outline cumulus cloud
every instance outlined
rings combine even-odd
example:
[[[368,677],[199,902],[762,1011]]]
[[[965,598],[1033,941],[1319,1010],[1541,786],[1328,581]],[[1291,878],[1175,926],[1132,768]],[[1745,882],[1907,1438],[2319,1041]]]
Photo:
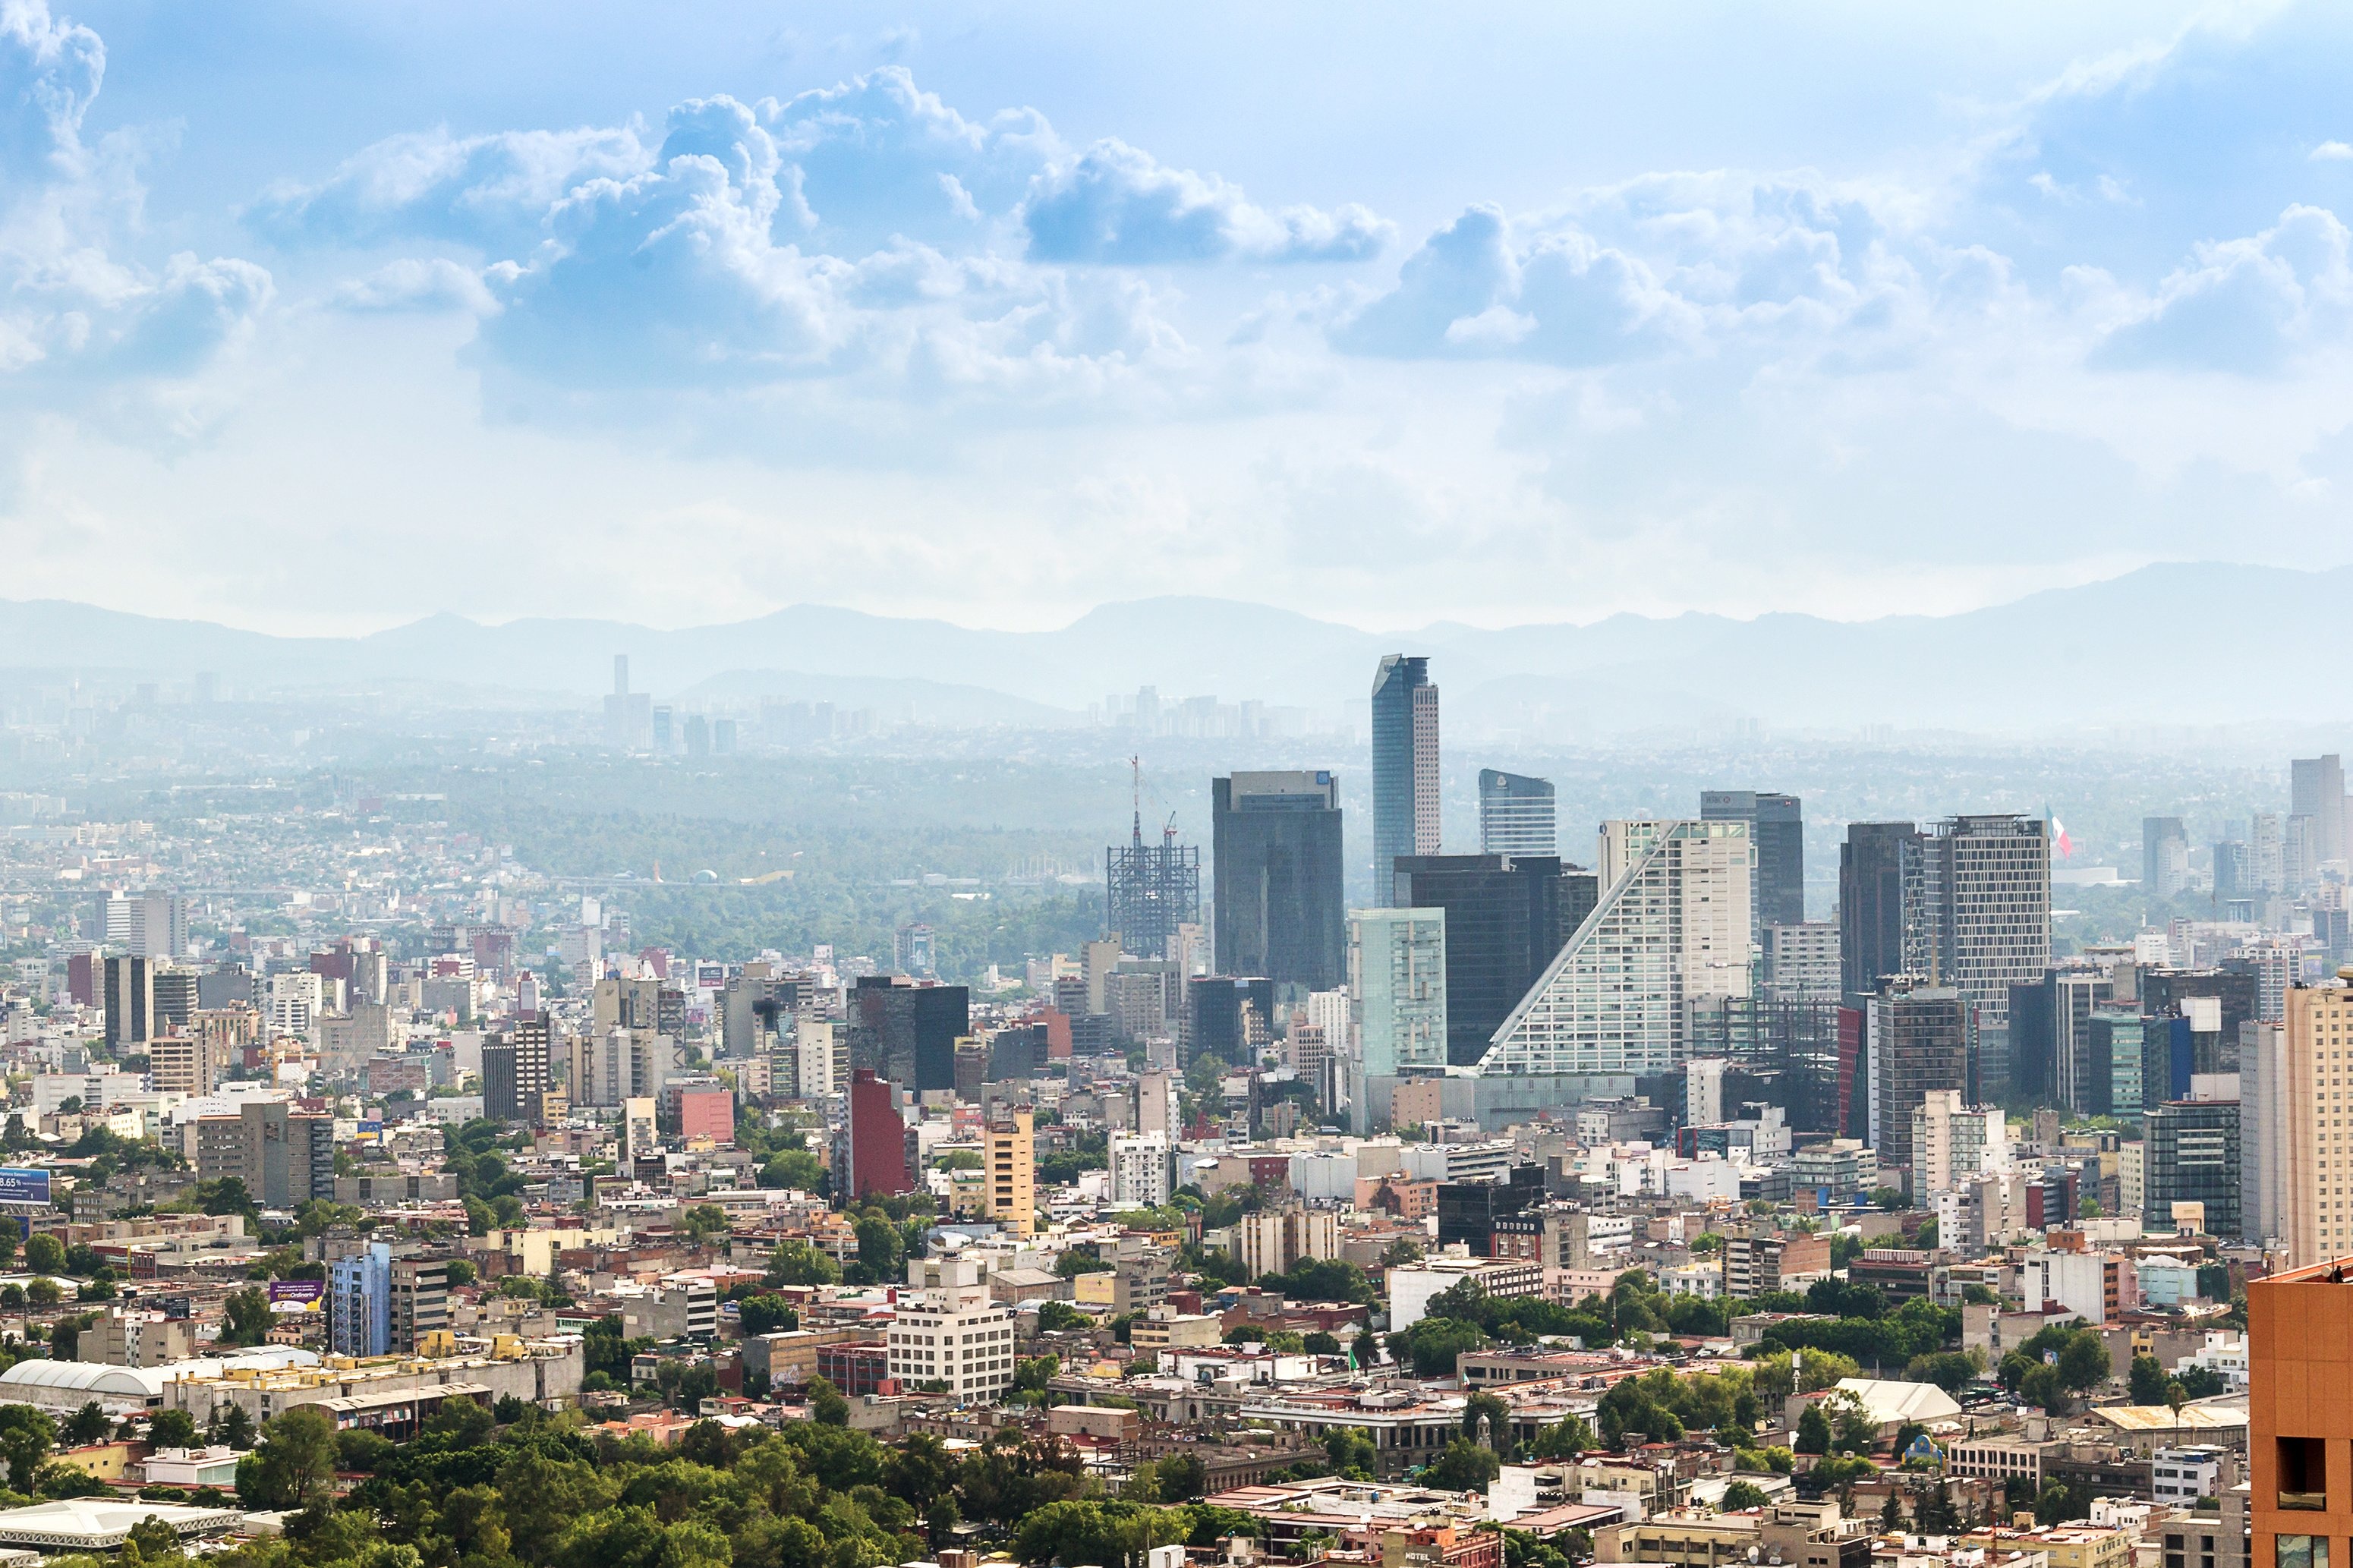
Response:
[[[2091,357],[2095,368],[2167,368],[2263,374],[2278,373],[2302,353],[2343,342],[2353,305],[2353,270],[2348,270],[2348,234],[2345,225],[2327,210],[2301,205],[2289,208],[2275,226],[2250,237],[2200,245],[2190,262],[2168,276],[2136,315],[2106,334]]]
[[[129,154],[136,136],[94,151],[83,142],[83,121],[102,83],[104,47],[91,30],[51,16],[41,0],[0,0],[0,201],[8,220],[0,226],[0,374],[34,381],[51,395],[76,379],[185,377],[200,371],[219,350],[245,337],[273,295],[269,272],[247,261],[175,254],[153,266],[139,260],[135,219],[142,193]]]
[[[79,172],[81,122],[102,81],[105,59],[101,39],[88,27],[51,17],[43,0],[0,0],[0,167],[10,183],[67,177]]]
[[[477,315],[491,315],[499,307],[482,272],[445,258],[403,258],[390,263],[364,277],[348,281],[336,289],[332,301],[339,309],[365,313],[457,311]],[[512,263],[501,263],[491,269],[490,276],[511,281],[517,270]]]
[[[1073,162],[1039,177],[1021,210],[1031,257],[1051,261],[1130,264],[1200,263],[1238,257],[1271,261],[1356,261],[1377,254],[1393,230],[1361,205],[1328,211],[1302,206],[1272,213],[1249,203],[1239,189],[1213,176],[1164,167],[1147,153],[1116,140],[1106,140]]]
[[[440,131],[400,134],[372,144],[343,161],[325,180],[310,186],[288,181],[273,186],[247,209],[246,219],[258,232],[280,244],[370,245],[398,239],[439,239],[502,250],[536,243],[551,208],[578,184],[592,178],[628,178],[651,164],[652,153],[628,128],[510,132],[459,139]]]

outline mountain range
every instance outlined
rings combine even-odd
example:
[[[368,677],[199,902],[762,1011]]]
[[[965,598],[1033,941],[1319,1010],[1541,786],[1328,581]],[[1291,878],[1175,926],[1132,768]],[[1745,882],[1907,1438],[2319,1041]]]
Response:
[[[1558,738],[1744,720],[1772,725],[1989,731],[2327,721],[2353,713],[2334,679],[2345,658],[2353,567],[2317,572],[2249,565],[2168,563],[1962,614],[1837,621],[1805,615],[1640,616],[1489,628],[1446,623],[1377,634],[1276,607],[1208,597],[1161,597],[1100,606],[1060,628],[1005,632],[804,605],[740,622],[667,631],[594,619],[529,618],[491,626],[446,613],[362,637],[290,637],[51,600],[0,602],[1,666],[179,680],[209,670],[243,693],[409,680],[583,701],[609,688],[615,654],[629,656],[633,687],[669,701],[781,696],[886,707],[940,723],[1039,726],[1078,721],[1088,703],[1152,685],[1166,700],[1203,694],[1311,709],[1329,717],[1367,693],[1377,658],[1389,651],[1430,654],[1450,726]]]

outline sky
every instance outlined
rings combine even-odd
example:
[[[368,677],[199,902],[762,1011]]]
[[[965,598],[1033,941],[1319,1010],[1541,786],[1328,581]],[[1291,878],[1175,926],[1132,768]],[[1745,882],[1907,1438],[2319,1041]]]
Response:
[[[290,632],[361,632],[428,615],[607,616],[677,627],[812,602],[1014,629],[1060,625],[1100,604],[1175,593],[1264,602],[1377,630],[1676,613],[1944,614],[2163,561],[2352,563],[2353,12],[2316,5],[546,5],[0,3],[0,592]]]

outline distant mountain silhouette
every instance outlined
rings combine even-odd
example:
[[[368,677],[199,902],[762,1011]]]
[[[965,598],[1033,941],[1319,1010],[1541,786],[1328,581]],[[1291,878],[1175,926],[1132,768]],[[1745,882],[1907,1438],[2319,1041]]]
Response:
[[[898,703],[938,722],[1039,725],[1075,721],[1088,704],[1150,684],[1166,700],[1208,694],[1325,710],[1366,695],[1381,652],[1430,653],[1451,727],[1563,738],[1747,718],[1771,724],[1989,731],[2330,720],[2352,712],[2343,626],[2353,572],[2174,563],[1961,615],[1836,622],[1804,615],[1612,616],[1596,623],[1369,633],[1281,608],[1195,596],[1103,605],[1061,627],[1013,633],[803,605],[740,623],[665,631],[590,619],[525,619],[493,626],[443,614],[366,637],[290,638],[51,600],[0,603],[0,665],[181,679],[209,669],[244,689],[297,689],[396,679],[582,699],[608,689],[613,654],[630,655],[634,687],[664,698],[786,696],[883,708]]]

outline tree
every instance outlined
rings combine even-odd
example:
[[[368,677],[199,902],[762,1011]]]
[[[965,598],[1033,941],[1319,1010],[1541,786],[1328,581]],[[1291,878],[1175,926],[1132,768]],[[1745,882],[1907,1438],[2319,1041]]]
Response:
[[[210,1428],[213,1442],[238,1450],[249,1449],[255,1445],[256,1432],[252,1419],[240,1405],[231,1404],[217,1408]]]
[[[1462,1436],[1475,1442],[1482,1440],[1482,1425],[1485,1426],[1484,1440],[1487,1446],[1501,1453],[1509,1451],[1513,1444],[1510,1406],[1492,1392],[1482,1389],[1472,1394],[1466,1401],[1461,1419]]]
[[[18,1405],[0,1405],[0,1457],[5,1457],[8,1467],[10,1489],[29,1495],[35,1492],[39,1468],[54,1445],[55,1432],[49,1417],[33,1406]]]
[[[849,1419],[849,1405],[847,1401],[828,1380],[819,1377],[812,1380],[808,1386],[808,1403],[812,1417],[819,1425],[846,1428]]]
[[[1423,1317],[1406,1329],[1389,1333],[1388,1341],[1391,1352],[1411,1362],[1418,1375],[1430,1377],[1453,1375],[1460,1353],[1486,1347],[1491,1342],[1475,1323],[1445,1317]]]
[[[267,1510],[301,1509],[314,1499],[331,1495],[337,1453],[337,1434],[332,1417],[314,1405],[300,1405],[275,1415],[264,1428],[260,1443],[237,1467],[238,1497],[250,1508]]]
[[[1345,1476],[1356,1471],[1367,1479],[1377,1470],[1379,1462],[1378,1448],[1368,1436],[1356,1428],[1335,1426],[1324,1432],[1324,1443],[1326,1457],[1334,1472]]]
[[[1808,1405],[1800,1415],[1793,1445],[1795,1451],[1800,1454],[1821,1455],[1828,1453],[1832,1436],[1831,1424],[1821,1409],[1820,1401]]]
[[[453,1287],[464,1287],[475,1284],[479,1277],[478,1269],[471,1261],[461,1258],[452,1258],[446,1262],[446,1277],[448,1284]]]
[[[686,1211],[681,1221],[681,1227],[691,1240],[698,1246],[707,1245],[714,1238],[728,1234],[731,1227],[726,1213],[716,1205],[705,1204],[692,1206]]]
[[[1156,1466],[1158,1500],[1163,1503],[1175,1503],[1189,1501],[1205,1494],[1208,1483],[1207,1468],[1202,1460],[1190,1454],[1178,1453],[1161,1458]]]
[[[2062,1384],[2071,1390],[2086,1390],[2097,1387],[2107,1381],[2111,1373],[2111,1365],[2106,1346],[2097,1332],[2086,1330],[2074,1334],[2061,1352],[2057,1368]]]
[[[1580,1416],[1572,1412],[1564,1415],[1560,1421],[1542,1429],[1530,1445],[1531,1457],[1537,1459],[1558,1460],[1572,1458],[1597,1447],[1596,1438],[1590,1427]]]
[[[1427,1467],[1423,1478],[1432,1487],[1457,1491],[1474,1491],[1482,1489],[1499,1475],[1502,1463],[1493,1449],[1458,1436],[1451,1440],[1440,1455]]]
[[[157,1448],[186,1449],[200,1446],[201,1436],[192,1415],[185,1409],[173,1407],[156,1411],[149,1418],[149,1442]]]
[[[1069,1304],[1054,1300],[1048,1300],[1040,1303],[1038,1314],[1038,1331],[1042,1333],[1084,1329],[1090,1325],[1092,1320]]]
[[[101,1442],[111,1433],[112,1424],[103,1408],[95,1401],[87,1402],[60,1426],[60,1435],[67,1447],[85,1447]]]
[[[1732,1511],[1765,1507],[1769,1500],[1766,1492],[1754,1483],[1736,1479],[1726,1486],[1722,1500],[1722,1510]]]
[[[2128,1397],[2134,1405],[2154,1405],[2166,1404],[2171,1380],[2157,1359],[2146,1353],[2136,1353],[2132,1359],[2127,1374]]]
[[[230,1347],[254,1346],[265,1343],[275,1321],[267,1294],[259,1286],[249,1286],[229,1295],[224,1301],[224,1317],[218,1338],[219,1344]]]
[[[62,1292],[56,1280],[44,1275],[33,1279],[26,1288],[26,1300],[29,1305],[37,1309],[53,1308],[62,1300]]]
[[[760,1294],[743,1299],[737,1304],[741,1330],[746,1337],[762,1335],[797,1327],[797,1311],[780,1297],[774,1294]]]
[[[1097,1254],[1082,1248],[1074,1247],[1063,1252],[1055,1262],[1055,1272],[1063,1279],[1072,1279],[1082,1275],[1113,1271],[1113,1266],[1101,1258]]]
[[[840,1269],[834,1260],[805,1240],[780,1241],[768,1256],[765,1284],[807,1286],[837,1284],[840,1281]]]
[[[62,1272],[66,1266],[65,1247],[58,1237],[46,1232],[37,1232],[27,1238],[25,1247],[25,1258],[27,1268],[37,1274],[47,1275]]]

